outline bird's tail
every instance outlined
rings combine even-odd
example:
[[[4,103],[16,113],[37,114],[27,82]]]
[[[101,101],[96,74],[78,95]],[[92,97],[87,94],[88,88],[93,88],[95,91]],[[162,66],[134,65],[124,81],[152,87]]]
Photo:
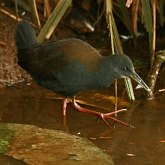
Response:
[[[17,24],[15,38],[17,49],[22,49],[31,48],[37,44],[37,39],[35,33],[33,29],[29,23],[25,21],[20,22],[18,25]]]

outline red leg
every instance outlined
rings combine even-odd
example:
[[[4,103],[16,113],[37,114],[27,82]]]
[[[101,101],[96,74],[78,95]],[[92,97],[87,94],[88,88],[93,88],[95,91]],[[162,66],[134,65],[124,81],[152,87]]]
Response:
[[[84,108],[83,108],[79,105],[77,103],[75,99],[75,97],[72,101],[72,102],[74,109],[75,109],[81,112],[88,113],[92,115],[95,115],[101,118],[108,127],[111,128],[107,121],[106,120],[106,119],[110,119],[115,121],[126,126],[131,127],[132,127],[132,126],[124,122],[113,117],[111,117],[111,116],[120,112],[126,111],[126,109],[123,109],[108,113],[105,113],[105,114],[95,111]]]
[[[67,106],[68,101],[69,103],[68,99],[64,99],[62,104],[62,108],[63,116],[66,116]]]

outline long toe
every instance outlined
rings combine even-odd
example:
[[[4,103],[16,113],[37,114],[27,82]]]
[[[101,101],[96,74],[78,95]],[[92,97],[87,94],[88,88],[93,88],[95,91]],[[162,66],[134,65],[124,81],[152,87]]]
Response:
[[[111,116],[117,113],[116,112],[118,113],[127,110],[125,109],[120,109],[122,110],[115,111],[110,113],[100,114],[100,117],[109,128],[111,128],[108,122],[107,123],[107,119],[109,119],[119,123],[125,126],[129,127],[134,128],[133,126],[118,119],[114,117]]]
[[[111,116],[117,114],[120,112],[127,111],[127,109],[119,109],[121,110],[117,110],[109,113],[105,113],[104,116],[108,116],[106,117]]]
[[[114,115],[120,112],[126,111],[128,109],[121,109],[113,112],[107,113],[102,113],[95,111],[84,108],[77,104],[76,100],[74,98],[72,101],[74,109],[75,109],[81,112],[87,113],[93,115],[95,115],[101,118],[107,126],[111,129],[111,128],[108,122],[106,121],[109,119],[119,123],[128,127],[132,127],[133,128],[133,126],[131,126],[131,125],[120,120],[114,117],[111,117]]]

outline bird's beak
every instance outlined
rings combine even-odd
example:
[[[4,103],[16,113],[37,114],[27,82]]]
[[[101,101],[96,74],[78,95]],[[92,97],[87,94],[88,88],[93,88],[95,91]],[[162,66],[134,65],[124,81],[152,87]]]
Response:
[[[141,78],[135,71],[131,73],[133,74],[130,75],[130,77],[143,87],[146,91],[151,91],[151,90]]]

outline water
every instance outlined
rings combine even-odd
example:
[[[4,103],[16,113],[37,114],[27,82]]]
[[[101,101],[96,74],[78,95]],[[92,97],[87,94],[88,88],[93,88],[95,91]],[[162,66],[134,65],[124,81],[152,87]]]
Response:
[[[93,116],[75,111],[69,103],[68,108],[66,121],[62,118],[61,105],[62,97],[55,94],[40,87],[33,83],[28,86],[22,83],[9,88],[9,87],[0,88],[0,96],[1,100],[0,105],[0,118],[1,122],[12,123],[29,124],[38,126],[44,128],[61,130],[87,138],[100,148],[101,148],[111,155],[116,165],[161,165],[165,164],[165,124],[164,120],[165,112],[165,103],[164,105],[165,96],[163,93],[158,95],[156,100],[150,101],[145,100],[141,94],[145,92],[142,88],[136,95],[137,99],[133,104],[127,100],[126,94],[122,87],[119,87],[119,96],[120,98],[118,104],[118,108],[126,108],[129,110],[118,115],[118,118],[123,121],[129,123],[134,126],[134,129],[126,127],[117,123],[111,121],[109,122],[112,127],[116,127],[109,130],[108,128],[102,121]],[[114,106],[113,88],[112,90],[107,89],[100,91],[94,91],[84,92],[79,95],[77,99],[82,105],[84,107],[103,112],[112,111]]]

